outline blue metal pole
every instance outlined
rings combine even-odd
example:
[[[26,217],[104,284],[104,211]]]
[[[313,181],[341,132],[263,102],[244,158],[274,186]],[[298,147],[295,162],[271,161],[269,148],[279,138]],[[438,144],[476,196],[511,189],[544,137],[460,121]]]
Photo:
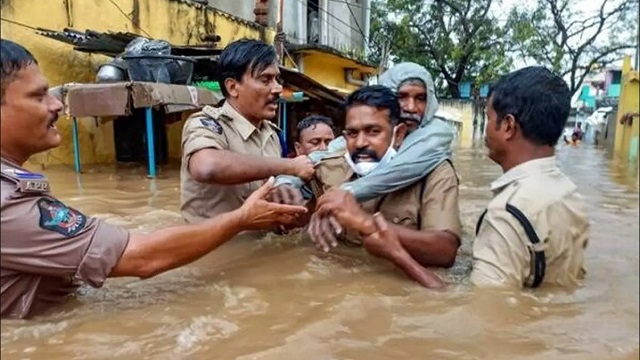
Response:
[[[72,121],[72,128],[74,152],[74,162],[76,174],[81,172],[80,156],[79,143],[78,127],[77,122],[77,118],[73,116]]]
[[[286,157],[288,153],[287,131],[287,103],[283,101],[282,106],[282,120],[283,142],[283,157]]]
[[[148,176],[152,178],[156,178],[156,166],[155,157],[154,138],[153,123],[152,108],[147,106],[146,111],[146,123],[147,137],[148,159]]]

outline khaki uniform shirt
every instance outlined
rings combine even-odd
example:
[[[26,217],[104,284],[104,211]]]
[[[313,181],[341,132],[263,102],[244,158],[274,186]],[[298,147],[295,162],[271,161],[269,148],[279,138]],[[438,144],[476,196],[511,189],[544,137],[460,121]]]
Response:
[[[2,159],[1,180],[1,236],[0,267],[1,285],[0,314],[2,318],[25,318],[58,302],[71,293],[83,282],[95,287],[100,287],[118,262],[128,243],[129,233],[124,229],[85,215],[78,211],[63,204],[49,193],[49,183],[43,175],[32,173]]]
[[[263,121],[260,128],[256,127],[233,108],[227,101],[219,108],[207,106],[200,112],[192,115],[186,120],[182,134],[181,195],[181,211],[186,221],[190,223],[196,223],[223,213],[231,211],[240,207],[249,195],[260,187],[265,181],[257,181],[235,185],[209,184],[199,183],[192,178],[188,169],[190,157],[199,150],[210,148],[220,150],[227,150],[242,154],[267,157],[280,157],[282,150],[278,134],[279,129],[270,121]],[[244,163],[236,165],[242,167]]]
[[[473,247],[473,268],[471,279],[473,283],[481,285],[497,285],[504,284],[518,287],[531,286],[533,272],[532,255],[530,251],[536,248],[543,251],[546,259],[546,270],[542,283],[551,283],[564,286],[577,284],[584,274],[583,263],[584,252],[587,245],[589,223],[585,211],[583,201],[577,191],[576,185],[559,170],[553,157],[530,161],[515,167],[504,174],[490,186],[496,197],[489,203],[486,214],[480,219],[478,231]],[[517,208],[530,222],[540,241],[540,245],[533,246],[523,227],[513,214],[505,210],[508,204]]]
[[[458,178],[453,167],[450,162],[444,161],[422,180],[404,189],[367,202],[362,205],[363,209],[369,213],[379,212],[389,221],[416,230],[437,230],[448,231],[460,238],[461,232],[458,198]],[[316,197],[320,196],[326,191],[353,179],[355,174],[344,158],[344,150],[323,159],[316,167],[315,176],[310,185]],[[349,234],[346,240],[359,244],[360,240],[353,234]]]

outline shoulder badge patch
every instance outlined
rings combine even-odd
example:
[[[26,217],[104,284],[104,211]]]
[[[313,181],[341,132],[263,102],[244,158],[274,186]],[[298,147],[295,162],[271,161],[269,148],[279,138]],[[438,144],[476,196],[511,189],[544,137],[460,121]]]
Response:
[[[221,126],[218,122],[217,120],[206,117],[200,117],[199,120],[203,126],[208,128],[212,130],[216,133],[218,134],[222,134],[223,130]]]
[[[64,236],[69,237],[74,236],[84,228],[87,220],[85,215],[74,209],[69,207],[58,201],[48,198],[43,198],[37,201],[37,204],[40,214],[39,226],[43,229],[56,232]]]

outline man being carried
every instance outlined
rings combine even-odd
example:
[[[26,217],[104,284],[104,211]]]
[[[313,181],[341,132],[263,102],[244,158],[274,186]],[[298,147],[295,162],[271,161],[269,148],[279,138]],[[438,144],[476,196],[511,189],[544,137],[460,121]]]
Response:
[[[394,225],[389,225],[402,241],[401,254],[387,257],[415,280],[428,288],[440,285],[439,279],[424,267],[448,267],[453,266],[457,252],[461,230],[458,205],[458,179],[450,162],[444,161],[431,172],[423,175],[420,180],[405,188],[362,204],[363,213],[379,212]],[[346,115],[344,135],[346,142],[346,149],[327,156],[315,167],[315,175],[308,184],[319,202],[329,201],[326,197],[332,198],[334,193],[323,194],[331,189],[338,188],[345,182],[357,179],[366,180],[369,173],[379,166],[386,166],[394,156],[398,147],[402,145],[406,132],[406,124],[399,123],[400,109],[397,96],[387,86],[364,86],[350,95],[346,101]],[[338,244],[332,230],[340,230],[342,224],[333,224],[334,229],[328,229],[329,220],[325,215],[313,216],[309,229],[313,240],[325,251]],[[358,244],[363,240],[366,249],[375,253],[367,244],[368,228],[358,234],[348,234],[345,239]],[[290,198],[282,194],[295,191],[286,184],[273,189],[274,197]],[[339,198],[330,200],[340,202]]]
[[[359,202],[367,201],[404,188],[418,181],[426,174],[431,172],[451,155],[451,145],[453,134],[450,126],[444,122],[434,117],[438,107],[438,103],[432,78],[428,71],[423,67],[414,63],[401,63],[391,68],[380,76],[380,83],[398,94],[401,108],[401,114],[400,121],[406,124],[409,135],[399,149],[396,157],[386,165],[377,167],[365,178],[360,178],[345,183],[341,187],[354,195]],[[308,155],[314,163],[319,162],[323,157],[339,150],[344,150],[346,146],[345,140],[342,135],[330,143],[326,151],[318,151]],[[304,181],[290,176],[277,176],[276,185],[288,184],[300,189]]]
[[[221,91],[226,100],[221,108],[205,107],[202,111],[191,116],[185,123],[182,135],[181,210],[186,222],[196,223],[239,207],[250,194],[260,187],[268,177],[284,174],[307,178],[313,174],[312,164],[306,156],[289,159],[281,158],[282,151],[276,126],[268,120],[276,116],[278,106],[277,101],[282,90],[278,80],[279,72],[276,54],[272,46],[257,40],[239,40],[228,45],[220,56],[218,63],[218,75]]]
[[[555,147],[569,116],[571,93],[564,80],[543,67],[527,67],[502,77],[493,87],[487,106],[486,144],[489,150],[489,157],[503,168],[504,174],[490,185],[495,196],[478,220],[473,248],[473,268],[470,281],[478,286],[538,287],[544,284],[571,287],[578,285],[584,276],[584,253],[588,243],[589,223],[584,203],[574,183],[561,172],[556,163]],[[333,215],[344,229],[370,234],[364,241],[370,252],[386,257],[397,258],[401,254],[404,243],[391,224],[379,214],[372,216],[361,212],[353,196],[342,190],[334,190],[319,201],[314,217]]]

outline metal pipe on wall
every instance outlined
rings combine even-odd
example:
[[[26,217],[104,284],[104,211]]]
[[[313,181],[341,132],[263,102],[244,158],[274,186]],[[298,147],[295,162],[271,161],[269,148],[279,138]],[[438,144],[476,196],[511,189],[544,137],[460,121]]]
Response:
[[[365,81],[354,79],[353,74],[354,69],[344,69],[345,73],[345,79],[348,84],[359,86],[363,86],[367,83]]]
[[[363,45],[364,49],[364,53],[368,56],[370,50],[368,44],[369,44],[370,34],[370,28],[371,6],[371,0],[365,0],[364,3],[364,36],[365,36]]]

